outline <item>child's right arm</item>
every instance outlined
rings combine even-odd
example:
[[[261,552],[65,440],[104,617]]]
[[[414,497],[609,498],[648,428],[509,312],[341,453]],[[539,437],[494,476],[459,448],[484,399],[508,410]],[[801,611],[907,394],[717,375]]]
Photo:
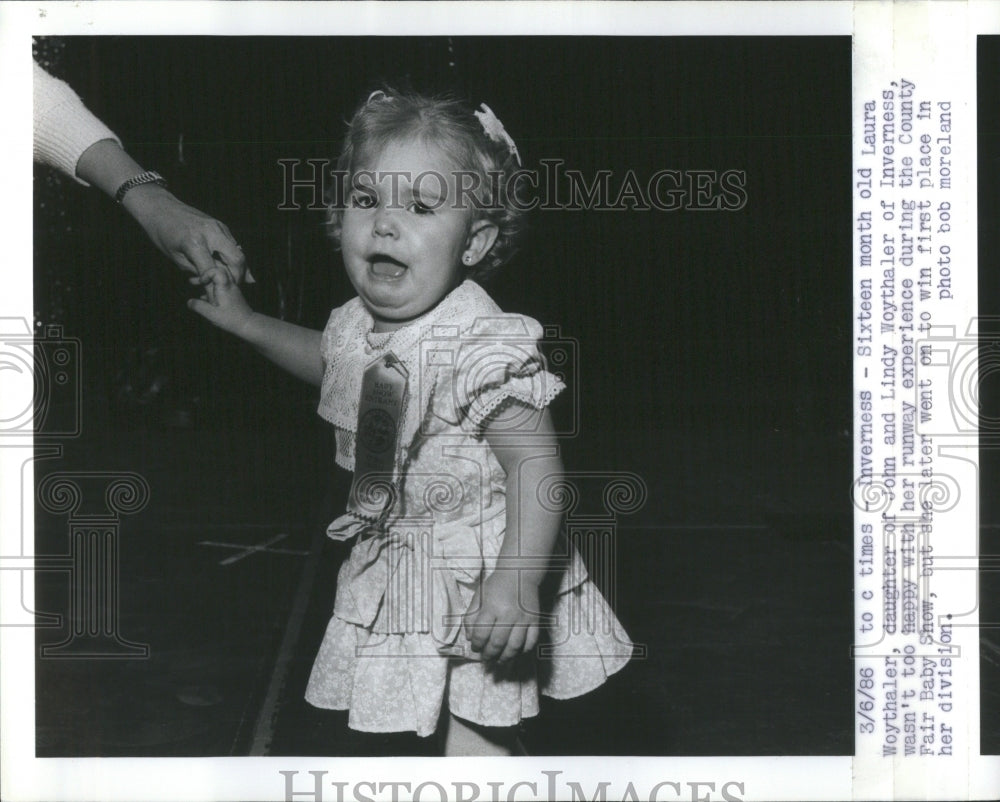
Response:
[[[261,354],[297,377],[317,386],[322,382],[324,367],[321,354],[322,333],[254,312],[246,302],[238,287],[225,269],[215,268],[199,278],[192,279],[192,283],[206,283],[206,299],[193,299],[188,302],[189,307],[218,327],[231,333],[255,347]]]

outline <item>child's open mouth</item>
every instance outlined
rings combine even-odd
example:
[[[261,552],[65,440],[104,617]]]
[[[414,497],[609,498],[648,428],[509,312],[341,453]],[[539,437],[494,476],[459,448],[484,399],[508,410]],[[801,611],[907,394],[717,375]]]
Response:
[[[389,256],[382,254],[376,254],[369,259],[372,273],[380,278],[391,279],[400,278],[408,268],[405,264]]]

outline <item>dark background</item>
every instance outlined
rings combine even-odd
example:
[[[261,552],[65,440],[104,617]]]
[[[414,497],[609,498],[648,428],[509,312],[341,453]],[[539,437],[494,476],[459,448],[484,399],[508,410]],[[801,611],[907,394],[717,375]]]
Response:
[[[588,175],[600,168],[647,178],[659,169],[745,171],[748,204],[738,211],[536,211],[522,251],[489,288],[501,306],[558,326],[576,344],[579,409],[564,399],[554,409],[564,423],[578,415],[580,433],[563,444],[570,470],[638,473],[650,491],[643,509],[619,519],[615,592],[618,616],[649,653],[595,694],[548,708],[524,733],[535,754],[852,754],[851,629],[851,43],[849,38],[227,38],[101,37],[39,40],[35,51],[53,73],[69,81],[144,167],[162,172],[179,198],[227,223],[244,248],[258,284],[247,292],[257,309],[317,328],[352,293],[315,211],[279,211],[284,179],[278,159],[335,158],[346,116],[382,81],[426,91],[449,89],[492,107],[515,139],[528,168],[553,157]],[[150,642],[153,656],[140,667],[39,662],[38,754],[242,754],[304,569],[276,555],[255,574],[215,576],[206,552],[177,533],[278,522],[308,546],[342,492],[315,410],[315,394],[216,332],[183,308],[192,291],[129,218],[106,199],[40,167],[36,169],[36,322],[59,324],[83,346],[84,436],[67,446],[62,466],[139,471],[149,478],[154,500],[122,529],[123,602],[132,636]],[[326,549],[282,699],[271,753],[395,753],[424,747],[390,740],[356,743],[336,714],[319,714],[298,701],[328,608],[337,549]],[[161,706],[146,712],[177,723],[176,733],[133,737],[124,688],[130,680],[159,688]],[[222,687],[223,702],[174,710],[178,685]],[[87,687],[96,709],[75,711],[56,687]],[[51,607],[62,597],[56,579],[39,591]],[[64,522],[51,520],[52,543],[65,534]]]
[[[980,414],[980,474],[979,495],[981,572],[979,576],[980,588],[981,754],[1000,754],[1000,513],[996,490],[1000,484],[1000,385],[997,375],[1000,340],[1000,272],[998,266],[1000,235],[996,222],[1000,217],[1000,96],[1000,36],[979,36],[977,49],[978,177],[978,238],[980,342],[979,392]]]

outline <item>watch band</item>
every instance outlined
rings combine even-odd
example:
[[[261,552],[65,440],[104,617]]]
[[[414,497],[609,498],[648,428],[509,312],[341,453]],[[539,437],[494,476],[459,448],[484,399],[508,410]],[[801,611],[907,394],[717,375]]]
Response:
[[[154,171],[146,171],[127,180],[120,185],[115,193],[115,199],[117,203],[121,204],[126,194],[133,188],[146,184],[154,183],[165,187],[167,182],[160,174]]]

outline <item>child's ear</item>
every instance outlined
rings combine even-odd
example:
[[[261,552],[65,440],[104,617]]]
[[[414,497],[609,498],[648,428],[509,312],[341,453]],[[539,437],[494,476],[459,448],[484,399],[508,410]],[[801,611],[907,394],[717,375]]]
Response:
[[[486,219],[481,219],[473,222],[470,228],[466,248],[463,254],[463,264],[467,267],[471,267],[479,263],[490,250],[495,242],[499,232],[496,224]]]

